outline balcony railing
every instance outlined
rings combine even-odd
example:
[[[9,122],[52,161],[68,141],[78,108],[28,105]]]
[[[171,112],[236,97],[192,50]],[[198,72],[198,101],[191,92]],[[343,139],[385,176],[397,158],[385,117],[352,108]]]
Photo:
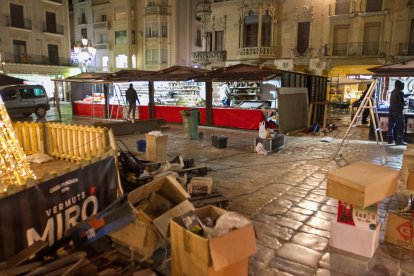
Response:
[[[312,56],[313,52],[313,48],[308,48],[304,50],[303,49],[299,50],[297,49],[299,48],[293,48],[293,54],[295,57],[299,57],[308,58]]]
[[[43,32],[57,34],[63,35],[64,33],[64,26],[62,25],[47,25],[45,22],[43,25]]]
[[[62,0],[43,0],[43,2],[57,4],[62,4]]]
[[[78,17],[78,24],[87,24],[87,20],[86,17]]]
[[[98,50],[102,50],[109,49],[109,45],[106,41],[106,43],[97,43],[95,44],[95,48]]]
[[[226,60],[226,51],[209,51],[205,52],[193,52],[192,55],[192,61],[195,63],[202,63],[221,62],[225,62]]]
[[[401,56],[414,56],[414,43],[399,43],[398,46],[398,50],[396,54],[396,55]],[[394,54],[393,52],[392,54]]]
[[[24,55],[15,55],[14,53],[8,52],[10,53],[5,52],[3,57],[3,61],[7,63],[29,64],[36,65],[51,65],[66,66],[70,66],[71,64],[70,60],[69,58],[59,57],[55,59],[53,58],[49,58],[48,56],[40,55],[22,54]]]
[[[342,1],[336,0],[336,4],[329,4],[329,16],[351,15],[354,14],[355,10],[355,1],[343,0]]]
[[[94,28],[97,29],[108,29],[108,23],[107,21],[104,21],[100,22],[95,22],[94,24]]]
[[[145,10],[145,15],[162,14],[170,14],[170,8],[165,6],[156,6],[152,7],[146,7]]]
[[[240,48],[236,51],[241,60],[258,59],[272,59],[276,58],[276,48],[274,47],[248,47],[244,48]]]
[[[389,44],[388,42],[354,42],[350,43],[334,43],[328,46],[327,56],[331,56],[385,56],[388,51],[387,51]]]
[[[7,16],[7,26],[10,27],[18,28],[22,29],[31,30],[32,28],[32,22],[30,19],[26,19],[20,20],[14,19],[12,20],[10,16]]]

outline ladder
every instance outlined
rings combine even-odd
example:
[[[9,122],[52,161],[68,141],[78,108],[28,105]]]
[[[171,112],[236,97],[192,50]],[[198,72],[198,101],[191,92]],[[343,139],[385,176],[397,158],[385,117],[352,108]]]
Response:
[[[355,126],[355,122],[360,116],[365,108],[368,108],[370,111],[370,117],[372,126],[374,130],[374,133],[377,145],[381,153],[381,163],[387,162],[386,155],[382,133],[381,129],[379,126],[379,119],[377,107],[373,104],[373,100],[372,96],[379,81],[376,78],[371,84],[369,90],[366,94],[358,108],[350,124],[347,129],[345,134],[334,156],[334,160],[339,154],[341,156],[343,152],[341,152],[341,148],[349,143],[350,138],[352,135],[352,130]]]
[[[121,104],[122,106],[122,118],[121,120],[125,118],[125,107],[127,107],[125,96],[125,93],[122,93],[122,91],[118,84],[114,84],[114,88],[115,86],[119,91],[119,93],[114,89],[114,95],[115,99],[114,104],[111,109],[109,118],[112,119],[112,115],[114,107],[116,102],[117,106],[115,118],[118,119],[118,117],[120,110]]]

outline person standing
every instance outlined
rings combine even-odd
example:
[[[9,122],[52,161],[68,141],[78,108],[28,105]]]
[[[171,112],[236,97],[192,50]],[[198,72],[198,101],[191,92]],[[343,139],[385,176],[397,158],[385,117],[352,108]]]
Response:
[[[389,110],[388,123],[388,132],[387,136],[388,144],[393,144],[395,139],[396,145],[407,145],[403,140],[404,132],[404,118],[403,111],[405,103],[404,97],[404,93],[402,91],[404,88],[404,83],[399,80],[396,80],[394,89],[391,93]]]
[[[126,91],[126,93],[125,95],[128,106],[128,113],[127,117],[129,121],[130,119],[133,124],[135,119],[136,106],[136,102],[140,103],[136,90],[133,88],[133,84],[131,83]],[[132,110],[132,117],[130,117],[131,112]]]

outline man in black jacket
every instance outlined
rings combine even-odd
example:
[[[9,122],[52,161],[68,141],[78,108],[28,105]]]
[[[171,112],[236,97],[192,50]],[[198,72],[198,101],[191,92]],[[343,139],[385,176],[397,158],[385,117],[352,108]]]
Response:
[[[135,119],[136,106],[136,102],[140,103],[136,90],[133,88],[133,84],[131,83],[126,91],[126,93],[125,95],[128,106],[128,113],[127,117],[129,121],[130,119],[133,124]],[[132,110],[132,119],[130,116]]]
[[[404,98],[404,94],[402,91],[404,88],[404,83],[399,80],[395,80],[395,89],[391,93],[390,102],[388,122],[388,134],[387,136],[388,140],[388,144],[393,144],[395,139],[396,145],[407,145],[403,142],[404,128],[404,118],[403,111],[405,103]]]

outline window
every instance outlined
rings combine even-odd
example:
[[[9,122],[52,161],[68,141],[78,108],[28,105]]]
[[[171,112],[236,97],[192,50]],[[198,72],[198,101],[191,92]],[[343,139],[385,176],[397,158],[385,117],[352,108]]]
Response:
[[[103,44],[108,43],[108,35],[107,33],[104,33],[100,34],[100,43],[98,44]]]
[[[126,9],[123,5],[122,7],[116,7],[114,10],[114,20],[116,21],[127,20],[127,14]]]
[[[158,64],[159,58],[159,53],[158,49],[147,49],[146,52],[146,64]]]
[[[3,91],[1,96],[3,100],[4,101],[8,101],[15,100],[17,98],[17,94],[15,90],[7,90]]]
[[[382,0],[366,0],[366,12],[370,12],[381,11],[382,9]]]
[[[21,98],[25,99],[28,98],[34,98],[35,96],[33,89],[29,88],[23,88],[19,89],[19,90]]]
[[[196,38],[195,46],[201,47],[202,46],[201,37],[201,30],[199,29],[197,29]]]
[[[343,14],[349,14],[350,12],[350,0],[336,0],[335,9],[335,13],[336,15]]]
[[[165,38],[168,37],[168,23],[166,22],[162,22],[161,25],[161,36]]]
[[[101,22],[106,22],[107,20],[107,15],[106,14],[102,14],[101,17]]]
[[[297,47],[297,52],[301,55],[303,55],[307,50],[309,46],[310,23],[311,22],[301,22],[299,23],[298,24],[298,28]]]
[[[44,97],[45,95],[45,91],[43,89],[39,88],[33,88],[33,92],[35,97]]]
[[[156,23],[147,23],[146,26],[146,37],[158,37],[158,24]]]
[[[414,55],[414,20],[411,20],[411,24],[410,35],[408,49],[408,55],[410,56]]]
[[[87,38],[87,28],[82,28],[81,31],[81,38]]]
[[[163,64],[167,64],[168,62],[168,50],[167,48],[163,48],[161,54],[161,63]]]
[[[128,68],[128,57],[126,55],[120,54],[122,55],[117,55],[116,58],[116,68]]]
[[[342,56],[347,55],[348,37],[349,29],[349,25],[347,24],[341,25],[343,24],[339,25],[335,25],[334,27],[333,40],[332,55],[335,56]]]
[[[115,34],[115,44],[118,45],[123,44],[127,44],[127,35],[126,31],[116,31]]]
[[[46,31],[50,33],[57,33],[56,18],[56,14],[51,12],[46,12]]]
[[[261,46],[270,47],[271,45],[271,22],[272,20],[270,15],[269,15],[267,11],[266,14],[262,16],[261,37]]]
[[[258,45],[258,34],[257,36],[258,30],[258,16],[256,15],[251,11],[250,11],[248,16],[244,18],[244,33],[243,46],[246,47],[257,47]]]
[[[147,6],[150,7],[156,6],[155,5],[155,0],[148,0],[147,2]]]
[[[368,56],[376,55],[378,54],[379,38],[381,35],[381,23],[377,22],[370,22],[365,24],[364,31],[364,37],[362,53],[364,55],[370,55]]]
[[[212,33],[210,32],[206,32],[206,49],[207,51],[211,51],[213,50],[212,47],[213,47],[212,42]]]
[[[108,67],[109,65],[108,66],[109,62],[109,57],[107,56],[102,56],[102,66],[104,67]]]
[[[21,63],[27,55],[26,48],[26,42],[24,41],[17,40],[13,40],[14,59],[16,63]]]
[[[10,25],[14,27],[20,28],[24,28],[24,21],[23,10],[23,6],[10,3]]]
[[[135,31],[131,31],[131,44],[136,44],[136,35]]]
[[[48,44],[48,52],[49,64],[52,65],[59,65],[59,60],[58,45]]]
[[[137,68],[136,59],[136,55],[132,55],[131,59],[132,61],[132,68]]]
[[[85,8],[81,8],[81,17],[79,18],[79,22],[77,23],[81,24],[85,24],[87,23],[86,21],[86,17]]]
[[[223,51],[224,49],[224,31],[216,31],[215,34],[215,51]]]

